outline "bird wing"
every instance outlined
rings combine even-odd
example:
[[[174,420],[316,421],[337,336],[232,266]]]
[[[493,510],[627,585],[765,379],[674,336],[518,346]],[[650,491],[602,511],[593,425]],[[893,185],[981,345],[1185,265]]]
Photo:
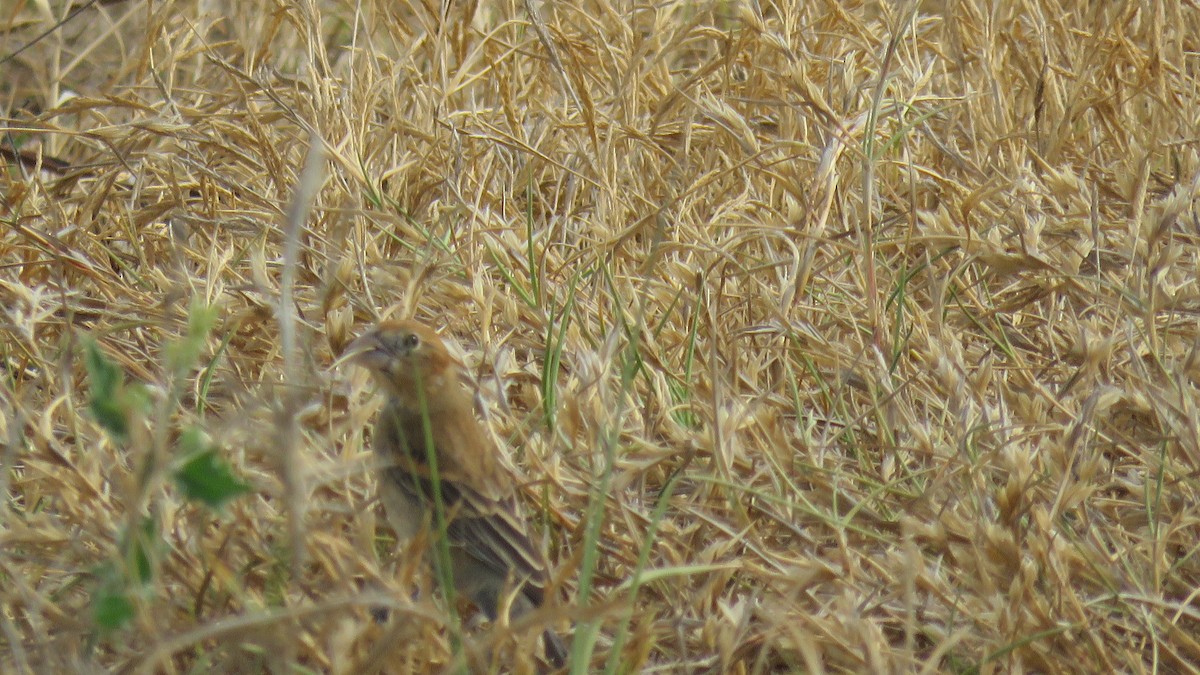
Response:
[[[545,561],[539,548],[534,545],[528,535],[515,497],[497,500],[482,496],[460,484],[443,484],[443,495],[450,507],[450,517],[447,527],[449,539],[454,544],[460,546],[473,558],[502,575],[512,574],[512,583],[521,586],[525,595],[536,605],[541,605],[547,576]]]
[[[492,453],[493,447],[473,416],[468,422],[431,419],[431,429],[437,451],[439,485],[447,519],[447,534],[451,545],[462,548],[467,554],[502,577],[512,574],[512,583],[521,587],[523,594],[536,605],[541,605],[547,577],[544,557],[528,536],[515,494],[503,489],[512,479],[501,475],[502,470]],[[401,450],[386,458],[389,466],[385,468],[391,482],[413,499],[429,505],[435,496],[423,441],[423,423],[417,416],[394,412],[381,418],[380,436],[389,436],[386,445]],[[451,448],[473,450],[469,453],[446,452]]]

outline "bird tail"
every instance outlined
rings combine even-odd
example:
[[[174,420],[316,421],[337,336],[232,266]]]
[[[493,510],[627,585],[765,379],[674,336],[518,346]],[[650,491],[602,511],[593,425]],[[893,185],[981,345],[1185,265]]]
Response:
[[[552,630],[546,630],[543,636],[545,649],[545,656],[548,662],[556,669],[560,669],[566,664],[568,653],[565,645],[560,637]]]

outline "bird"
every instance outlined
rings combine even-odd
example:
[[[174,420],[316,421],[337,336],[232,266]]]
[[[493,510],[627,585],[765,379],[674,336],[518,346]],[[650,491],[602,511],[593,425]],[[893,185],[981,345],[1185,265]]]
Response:
[[[439,546],[436,498],[440,492],[453,587],[495,621],[507,599],[509,615],[514,619],[545,604],[549,578],[546,556],[530,537],[528,525],[521,512],[514,477],[501,466],[499,450],[474,414],[474,401],[461,382],[462,366],[431,327],[414,320],[384,321],[351,342],[337,362],[348,362],[367,369],[386,398],[373,430],[372,449],[380,461],[379,491],[389,522],[399,537],[410,541],[426,527],[432,535],[431,546]],[[568,657],[564,643],[551,628],[543,633],[545,659],[559,669]]]

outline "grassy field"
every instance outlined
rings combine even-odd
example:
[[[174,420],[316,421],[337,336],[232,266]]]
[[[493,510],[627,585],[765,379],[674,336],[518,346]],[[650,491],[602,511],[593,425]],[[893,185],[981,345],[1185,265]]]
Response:
[[[720,673],[815,672],[1196,672],[1200,667],[1200,10],[1194,2],[749,2],[146,0],[6,0],[0,8],[0,444],[0,672],[529,672],[532,649],[513,635],[547,620],[571,636],[573,672]],[[489,625],[463,606],[461,631],[425,579],[417,547],[397,547],[376,500],[368,424],[379,406],[365,373],[329,367],[348,341],[384,316],[421,318],[457,343],[479,393],[480,413],[508,456],[555,566],[563,602],[522,625]],[[36,42],[75,6],[81,13]]]

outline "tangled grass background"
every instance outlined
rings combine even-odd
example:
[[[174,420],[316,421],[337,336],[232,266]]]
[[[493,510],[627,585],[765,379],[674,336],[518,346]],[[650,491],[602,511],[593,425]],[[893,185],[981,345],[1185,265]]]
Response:
[[[16,1],[0,11],[0,56],[30,45],[0,65],[0,274],[1,456],[0,669],[6,672],[421,672],[456,667],[444,616],[411,550],[396,547],[378,512],[365,427],[376,405],[362,376],[328,369],[344,344],[381,316],[415,315],[457,342],[478,386],[481,415],[510,454],[564,587],[559,623],[574,622],[575,672],[1193,672],[1200,668],[1200,416],[1198,406],[1200,11],[1188,2],[535,2],[103,0],[34,43],[75,5],[61,0]],[[467,650],[475,668],[530,669],[504,627],[467,622]]]

